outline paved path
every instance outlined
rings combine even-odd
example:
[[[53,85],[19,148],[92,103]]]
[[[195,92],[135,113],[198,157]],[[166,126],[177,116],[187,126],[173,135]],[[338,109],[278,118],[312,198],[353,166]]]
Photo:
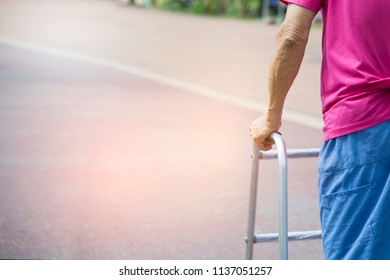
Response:
[[[0,189],[0,258],[69,259],[242,259],[244,255],[244,241],[246,223],[251,145],[247,125],[260,113],[252,108],[264,100],[255,93],[262,91],[268,56],[273,44],[275,28],[259,23],[186,16],[146,9],[124,7],[114,1],[21,1],[5,1],[0,2]],[[315,72],[306,70],[319,67],[317,50],[308,54],[301,79],[308,81],[303,87],[299,80],[288,108],[298,116],[298,123],[285,120],[283,131],[288,147],[319,147],[322,136],[318,122]],[[318,216],[315,160],[296,160],[290,167],[290,230],[311,230],[319,227]],[[276,162],[267,162],[262,165],[258,229],[264,232],[276,231]],[[294,259],[317,259],[322,257],[320,241],[291,243],[290,257]],[[256,246],[255,257],[261,259],[277,258],[277,244]],[[313,39],[320,35],[315,29]]]

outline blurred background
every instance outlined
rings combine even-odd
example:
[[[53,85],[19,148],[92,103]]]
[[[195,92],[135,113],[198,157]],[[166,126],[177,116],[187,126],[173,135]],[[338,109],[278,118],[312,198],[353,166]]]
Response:
[[[267,95],[267,72],[278,26],[283,19],[284,7],[278,3],[277,13],[272,1],[211,1],[190,1],[48,0],[1,0],[0,8],[0,259],[244,259],[252,143],[249,136],[248,128],[253,119],[261,115]],[[319,93],[319,76],[321,57],[321,25],[316,23],[313,27],[302,69],[288,97],[282,133],[289,148],[320,147],[322,140],[322,124]],[[319,229],[316,180],[316,159],[292,161],[289,169],[290,231]],[[260,172],[257,232],[277,232],[277,163],[272,161],[261,163]],[[322,259],[321,243],[317,240],[290,244],[291,259]],[[277,259],[277,243],[255,246],[255,259]]]
[[[277,16],[279,15],[283,17],[287,8],[283,4],[279,4],[279,1],[275,0],[123,0],[121,2],[129,5],[152,6],[164,9],[183,11],[198,14],[204,14],[221,15],[235,17],[256,18],[260,17]]]

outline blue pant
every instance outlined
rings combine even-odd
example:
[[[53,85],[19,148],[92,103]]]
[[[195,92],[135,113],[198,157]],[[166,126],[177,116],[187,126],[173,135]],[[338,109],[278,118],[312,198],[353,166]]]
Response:
[[[326,141],[321,150],[319,160],[319,182],[320,212],[325,259],[390,259],[390,120],[368,129]]]

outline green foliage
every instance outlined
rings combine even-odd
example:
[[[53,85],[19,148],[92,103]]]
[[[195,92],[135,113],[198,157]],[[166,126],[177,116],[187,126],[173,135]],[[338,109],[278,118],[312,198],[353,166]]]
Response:
[[[200,14],[204,14],[225,15],[243,17],[256,17],[260,16],[260,11],[262,0],[156,0],[155,2],[158,7],[174,10],[178,10],[187,11]]]

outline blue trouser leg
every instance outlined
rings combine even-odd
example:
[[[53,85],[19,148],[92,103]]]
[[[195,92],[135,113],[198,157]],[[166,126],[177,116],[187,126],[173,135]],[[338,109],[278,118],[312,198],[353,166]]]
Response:
[[[330,140],[324,143],[320,153],[319,166],[319,181],[320,211],[325,259],[390,259],[390,149],[390,120],[381,124],[365,130]]]

